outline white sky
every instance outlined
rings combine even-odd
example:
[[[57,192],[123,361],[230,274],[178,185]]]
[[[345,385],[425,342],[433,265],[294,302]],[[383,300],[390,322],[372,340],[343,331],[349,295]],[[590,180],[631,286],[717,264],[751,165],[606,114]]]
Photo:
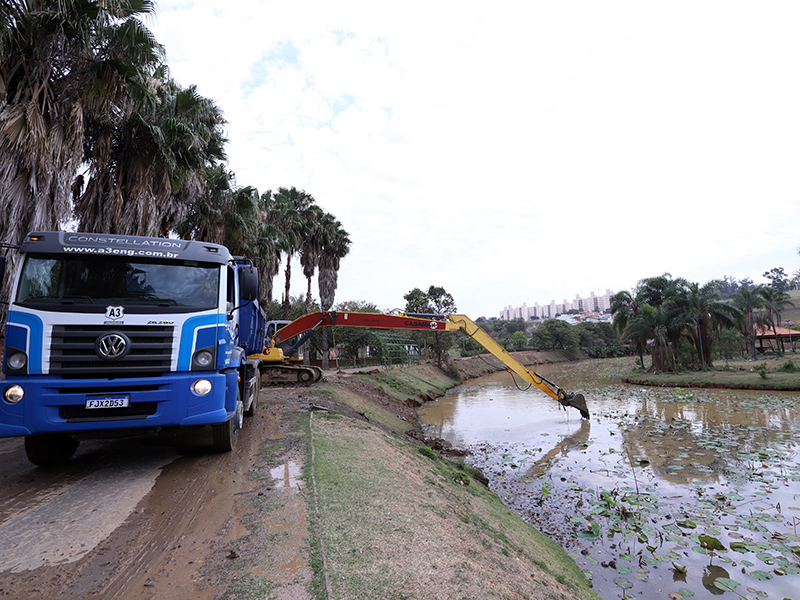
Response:
[[[404,307],[403,295],[415,287],[442,286],[453,295],[460,311],[475,318],[497,316],[502,308],[633,288],[638,280],[666,272],[701,283],[726,275],[763,282],[762,272],[782,266],[790,276],[800,267],[800,2],[682,1],[418,1],[390,2],[159,0],[157,17],[147,23],[165,48],[174,79],[218,103],[227,120],[229,166],[239,183],[263,190],[294,186],[313,195],[320,206],[340,220],[354,243],[340,270],[337,300],[368,300],[385,310]],[[295,281],[291,294],[305,293],[305,281]]]

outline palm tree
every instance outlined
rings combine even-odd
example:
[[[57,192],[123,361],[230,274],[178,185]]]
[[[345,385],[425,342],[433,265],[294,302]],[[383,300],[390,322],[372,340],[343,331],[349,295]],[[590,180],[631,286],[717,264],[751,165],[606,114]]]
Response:
[[[291,262],[294,255],[301,248],[304,225],[315,203],[314,198],[309,194],[294,187],[289,189],[281,187],[274,196],[268,219],[276,228],[278,235],[276,242],[277,253],[286,255],[285,278],[285,285],[283,301],[284,318],[288,320],[291,306],[290,295],[291,269]]]
[[[636,298],[640,304],[649,304],[654,307],[659,307],[675,301],[681,296],[688,285],[688,282],[682,278],[673,279],[669,273],[664,273],[663,275],[644,279],[638,283],[636,291]]]
[[[144,0],[108,0],[104,2],[88,2],[84,0],[3,0],[0,4],[0,190],[3,196],[0,206],[0,240],[19,244],[27,231],[56,229],[70,217],[72,190],[85,156],[87,124],[105,122],[129,112],[133,96],[146,94],[149,77],[163,60],[163,50],[139,19],[154,12],[154,3]],[[10,254],[10,269],[17,260],[17,254]],[[3,292],[8,292],[8,278]]]
[[[674,352],[670,352],[670,318],[668,309],[662,306],[656,307],[649,304],[643,304],[634,318],[628,322],[624,332],[624,337],[631,340],[635,345],[643,347],[651,343],[651,357],[653,370],[662,372],[670,369],[675,370]]]
[[[138,235],[168,235],[173,225],[185,218],[192,205],[203,192],[207,168],[224,158],[221,111],[212,101],[198,95],[194,86],[183,89],[166,76],[164,68],[157,73],[162,79],[152,79],[153,94],[139,98],[134,110],[114,122],[92,123],[90,166],[88,184],[75,205],[82,230]]]
[[[333,218],[316,205],[309,209],[304,216],[303,231],[300,246],[300,262],[307,281],[307,291],[305,300],[306,312],[310,312],[312,300],[312,280],[318,266],[323,247],[326,223],[326,219]]]
[[[695,283],[688,283],[685,292],[678,300],[677,304],[679,319],[685,323],[688,335],[694,342],[703,368],[712,366],[714,333],[718,333],[722,327],[733,327],[739,319],[741,315],[740,311],[734,306],[721,300],[720,289],[721,281],[712,281],[702,285]]]
[[[279,268],[277,241],[279,233],[274,225],[268,222],[265,216],[259,220],[256,241],[254,248],[254,256],[259,257],[256,263],[260,277],[260,297],[266,302],[272,302],[273,296],[274,279],[278,272]]]
[[[765,315],[765,321],[771,325],[772,327],[776,342],[776,349],[779,356],[783,355],[780,341],[777,331],[776,323],[781,321],[781,313],[785,306],[790,306],[795,307],[789,295],[786,291],[776,289],[769,286],[763,286],[757,289],[762,298]]]
[[[319,265],[318,283],[321,309],[325,311],[330,310],[334,303],[335,293],[338,283],[338,274],[341,259],[349,253],[351,242],[348,234],[343,228],[340,222],[331,215],[326,215],[323,226],[324,230],[322,248],[319,258]],[[323,339],[322,366],[324,370],[328,368],[328,347],[327,327],[323,331]]]
[[[610,310],[612,317],[613,326],[621,336],[625,337],[624,334],[629,324],[635,319],[638,314],[640,306],[634,295],[625,290],[613,295],[610,300]],[[647,339],[635,341],[631,339],[638,354],[640,359],[640,364],[644,369],[644,361],[643,354]]]
[[[195,200],[189,208],[187,215],[175,225],[175,231],[182,239],[193,239],[222,244],[226,234],[226,212],[230,209],[231,196],[233,192],[233,173],[222,164],[217,164],[206,167],[204,171],[204,182],[203,191]]]
[[[756,360],[756,345],[757,327],[763,320],[763,315],[758,311],[764,307],[764,298],[758,288],[752,289],[741,287],[737,291],[732,297],[734,305],[741,311],[741,318],[740,325],[742,333],[751,339],[751,359]]]

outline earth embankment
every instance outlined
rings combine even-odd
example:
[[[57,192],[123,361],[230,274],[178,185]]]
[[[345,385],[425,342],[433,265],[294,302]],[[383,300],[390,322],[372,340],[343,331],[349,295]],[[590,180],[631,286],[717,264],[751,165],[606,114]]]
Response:
[[[307,388],[273,387],[262,391],[257,415],[249,419],[234,453],[211,453],[205,431],[196,431],[173,442],[168,439],[85,441],[70,464],[52,469],[35,468],[25,461],[21,437],[0,440],[5,462],[0,472],[0,528],[8,561],[0,568],[0,597],[36,599],[194,600],[451,599],[473,598],[585,600],[595,598],[582,573],[561,547],[526,524],[480,482],[481,475],[457,458],[443,458],[421,434],[415,406],[435,398],[464,380],[501,368],[492,358],[457,359],[445,372],[430,364],[357,373],[327,373],[322,382]],[[145,487],[125,504],[112,500],[128,490],[127,480],[141,471]],[[20,560],[32,539],[44,541],[43,547],[72,549],[56,553],[38,549],[24,565]],[[557,357],[520,355],[526,365],[554,361]],[[71,512],[58,511],[64,490],[69,489]],[[102,535],[89,535],[100,520],[110,523]],[[153,455],[152,466],[141,459]]]
[[[312,547],[318,558],[317,588],[323,598],[477,598],[586,599],[596,597],[588,588],[584,575],[560,547],[514,515],[463,461],[443,459],[429,448],[429,440],[421,440],[413,406],[422,399],[434,398],[465,379],[495,371],[498,367],[482,357],[456,360],[448,376],[431,364],[332,376],[306,393],[314,395],[308,421],[308,496],[310,503]],[[527,364],[551,362],[558,357],[538,356],[517,356]]]

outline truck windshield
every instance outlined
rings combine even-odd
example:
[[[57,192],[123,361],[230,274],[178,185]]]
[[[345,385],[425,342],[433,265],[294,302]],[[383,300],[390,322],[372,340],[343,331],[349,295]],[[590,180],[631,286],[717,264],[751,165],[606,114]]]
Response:
[[[131,259],[123,257],[66,256],[55,254],[30,254],[26,258],[22,271],[16,299],[17,303],[27,305],[53,304],[64,305],[96,305],[104,307],[108,305],[179,307],[183,309],[210,309],[218,305],[220,265],[187,261],[167,261],[156,259]]]

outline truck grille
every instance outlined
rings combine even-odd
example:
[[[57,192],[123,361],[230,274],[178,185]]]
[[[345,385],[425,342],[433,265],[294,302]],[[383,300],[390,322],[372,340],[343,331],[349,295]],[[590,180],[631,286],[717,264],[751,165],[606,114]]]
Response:
[[[104,377],[113,375],[128,376],[140,374],[155,374],[170,371],[173,336],[173,328],[169,326],[62,325],[53,327],[51,344],[50,373],[64,375],[99,375]],[[121,333],[130,340],[130,349],[121,358],[113,360],[104,360],[97,352],[97,344],[99,337],[109,333]]]

